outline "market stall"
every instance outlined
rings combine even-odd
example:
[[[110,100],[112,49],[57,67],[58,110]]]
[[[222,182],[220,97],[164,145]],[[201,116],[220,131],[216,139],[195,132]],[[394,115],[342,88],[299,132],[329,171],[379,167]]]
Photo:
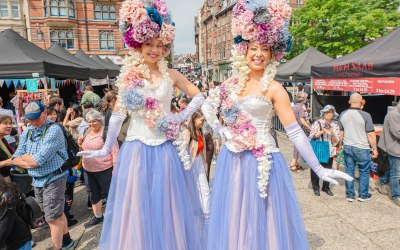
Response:
[[[357,92],[398,96],[400,95],[400,27],[389,34],[366,46],[354,52],[339,58],[320,64],[311,67],[312,87],[316,90],[331,90]]]

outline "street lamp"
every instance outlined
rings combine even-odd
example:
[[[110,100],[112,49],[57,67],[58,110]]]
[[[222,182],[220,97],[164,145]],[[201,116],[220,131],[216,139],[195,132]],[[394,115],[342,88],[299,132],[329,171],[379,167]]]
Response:
[[[44,45],[44,49],[46,50],[47,49],[46,47],[45,36],[42,30],[39,28],[37,35],[38,40],[39,40],[43,41]]]

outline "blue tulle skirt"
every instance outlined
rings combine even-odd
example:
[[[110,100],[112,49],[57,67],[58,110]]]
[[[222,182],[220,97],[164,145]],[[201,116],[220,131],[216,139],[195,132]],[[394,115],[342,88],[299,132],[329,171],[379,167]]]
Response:
[[[234,250],[238,249],[255,250],[276,250],[309,249],[300,207],[295,193],[295,189],[286,162],[281,153],[272,153],[273,166],[270,171],[270,180],[267,192],[269,196],[265,199],[259,197],[257,161],[250,151],[245,151],[241,153],[234,153],[223,147],[217,159],[211,193],[210,212],[210,221],[208,235],[208,250]]]
[[[172,143],[168,141],[158,146],[148,146],[139,141],[124,142],[120,150],[110,189],[99,246],[100,250],[123,250],[127,249],[150,250],[166,250],[205,249],[204,215],[203,215],[192,170],[186,171],[183,167],[176,148]]]

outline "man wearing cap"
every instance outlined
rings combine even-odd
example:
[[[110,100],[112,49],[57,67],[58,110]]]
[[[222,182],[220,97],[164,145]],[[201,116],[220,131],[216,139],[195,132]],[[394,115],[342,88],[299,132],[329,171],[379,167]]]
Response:
[[[362,104],[362,96],[357,93],[351,95],[349,100],[350,108],[342,112],[339,118],[339,126],[341,131],[340,135],[344,148],[344,157],[346,168],[346,173],[353,177],[354,177],[355,166],[358,166],[360,174],[359,179],[358,200],[361,202],[371,200],[372,196],[368,191],[370,177],[369,177],[371,162],[371,156],[370,152],[372,147],[372,157],[376,158],[378,155],[375,130],[370,114],[361,110]],[[355,201],[354,180],[352,181],[346,181],[346,197],[349,202]]]
[[[31,125],[22,133],[20,143],[12,158],[15,165],[28,169],[28,172],[33,178],[32,184],[34,188],[36,199],[40,205],[44,213],[45,218],[49,225],[54,249],[73,249],[75,242],[70,238],[67,226],[67,220],[64,214],[64,205],[66,182],[66,171],[62,171],[61,168],[68,156],[64,136],[61,129],[58,125],[48,126],[53,122],[47,118],[47,114],[44,105],[37,101],[31,101],[25,109],[25,116]]]

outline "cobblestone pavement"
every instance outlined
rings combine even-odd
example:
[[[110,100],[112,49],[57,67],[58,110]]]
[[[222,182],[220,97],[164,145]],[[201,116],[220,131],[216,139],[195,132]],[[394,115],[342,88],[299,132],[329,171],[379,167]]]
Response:
[[[373,196],[372,201],[362,202],[355,201],[351,203],[346,201],[345,194],[344,182],[340,180],[340,185],[332,187],[333,197],[328,196],[322,192],[320,197],[314,196],[311,186],[309,168],[299,173],[293,173],[293,177],[301,207],[311,249],[343,250],[348,249],[399,249],[400,243],[400,208],[393,204],[388,197],[380,194],[374,188],[374,181],[371,179],[370,191]],[[101,225],[85,230],[83,225],[90,217],[93,213],[86,209],[87,194],[84,187],[80,186],[75,189],[75,200],[72,212],[80,222],[70,229],[71,237],[78,242],[76,249],[97,249],[99,238],[101,230]],[[49,235],[49,230],[33,231],[33,237],[36,244],[34,250],[50,249],[51,243]],[[279,136],[279,146],[286,159],[290,161],[293,152],[292,145],[284,136]]]

